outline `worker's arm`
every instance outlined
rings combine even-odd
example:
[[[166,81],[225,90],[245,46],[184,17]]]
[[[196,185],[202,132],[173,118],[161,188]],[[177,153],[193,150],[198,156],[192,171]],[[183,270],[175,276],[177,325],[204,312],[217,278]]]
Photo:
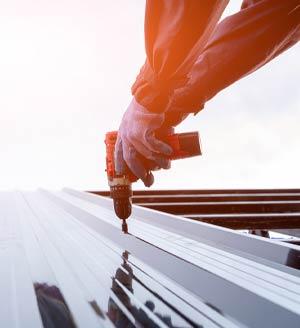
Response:
[[[206,102],[212,98],[219,92],[236,81],[260,68],[300,40],[300,0],[290,0],[286,1],[278,0],[244,0],[241,11],[224,19],[223,21],[219,23],[204,49],[197,60],[191,71],[189,81],[182,89],[178,89],[173,98],[173,102],[170,108],[174,107],[190,112],[196,111],[203,107]]]
[[[164,112],[175,89],[184,85],[187,81],[186,75],[190,70],[210,36],[222,14],[229,0],[149,0],[146,2],[145,25],[145,33],[146,61],[139,74],[132,88],[132,92],[138,103],[152,112]]]
[[[168,168],[170,163],[165,157],[170,154],[170,147],[157,139],[155,133],[162,130],[171,128],[171,124],[175,125],[184,118],[180,115],[171,119],[171,123],[165,124],[166,117],[164,113],[176,88],[184,86],[187,81],[186,75],[191,68],[213,30],[229,0],[148,0],[146,4],[145,25],[145,42],[147,58],[132,88],[133,98],[123,117],[119,130],[116,146],[116,170],[122,173],[125,162],[134,174],[143,180],[146,185],[151,185],[154,177],[148,172],[151,168],[146,165],[144,159],[148,159],[153,166]]]

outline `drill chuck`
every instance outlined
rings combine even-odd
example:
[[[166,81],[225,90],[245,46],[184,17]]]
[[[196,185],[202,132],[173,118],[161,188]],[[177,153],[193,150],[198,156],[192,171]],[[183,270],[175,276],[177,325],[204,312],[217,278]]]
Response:
[[[122,220],[126,220],[131,214],[132,203],[131,202],[132,193],[131,184],[126,184],[128,185],[118,185],[110,186],[110,190],[111,198],[113,199],[114,209],[117,216]]]

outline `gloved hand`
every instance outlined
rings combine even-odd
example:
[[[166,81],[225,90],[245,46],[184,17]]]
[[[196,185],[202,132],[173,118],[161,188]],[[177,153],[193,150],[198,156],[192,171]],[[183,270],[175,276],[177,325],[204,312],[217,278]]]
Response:
[[[163,134],[164,130],[168,128],[164,126],[165,114],[163,113],[152,113],[142,106],[133,98],[129,106],[123,116],[118,132],[118,136],[115,147],[115,168],[117,173],[120,174],[124,173],[126,167],[125,162],[135,176],[139,178],[144,182],[145,186],[151,186],[154,181],[153,173],[149,172],[155,168],[161,168],[168,169],[170,166],[170,161],[167,157],[172,154],[172,148],[167,144],[159,140],[155,137],[154,133],[159,132],[159,134]]]

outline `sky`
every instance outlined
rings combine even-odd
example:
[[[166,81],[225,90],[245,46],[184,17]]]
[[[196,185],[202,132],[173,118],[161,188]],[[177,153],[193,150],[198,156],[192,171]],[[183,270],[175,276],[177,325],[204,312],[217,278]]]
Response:
[[[143,33],[144,7],[145,2],[141,0],[56,0],[52,1],[40,0],[0,0],[0,145],[1,153],[0,170],[1,174],[0,189],[33,189],[40,188],[57,189],[68,187],[84,190],[106,190],[104,133],[118,128],[122,115],[131,99],[130,88],[145,58]],[[171,170],[155,172],[156,181],[153,188],[167,189],[180,188],[300,188],[300,163],[300,89],[299,85],[300,65],[300,46],[296,45],[271,63],[217,95],[199,115],[190,117],[178,127],[178,132],[199,130],[204,156],[173,162]],[[241,1],[232,0],[224,15],[232,14],[238,10]],[[135,184],[134,189],[143,189],[141,182]]]

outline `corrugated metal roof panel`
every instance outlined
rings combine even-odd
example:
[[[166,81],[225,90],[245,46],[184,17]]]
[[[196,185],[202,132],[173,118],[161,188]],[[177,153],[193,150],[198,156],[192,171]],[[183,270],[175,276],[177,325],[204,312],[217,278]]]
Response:
[[[1,193],[0,198],[1,217],[0,246],[1,263],[0,280],[2,304],[6,303],[8,307],[1,307],[0,313],[1,327],[134,327],[298,327],[300,316],[300,274],[299,270],[300,247],[276,242],[253,236],[248,236],[226,229],[135,206],[129,222],[129,234],[123,234],[112,210],[111,199],[71,190],[65,190],[60,192],[39,191],[30,193],[26,192]]]

